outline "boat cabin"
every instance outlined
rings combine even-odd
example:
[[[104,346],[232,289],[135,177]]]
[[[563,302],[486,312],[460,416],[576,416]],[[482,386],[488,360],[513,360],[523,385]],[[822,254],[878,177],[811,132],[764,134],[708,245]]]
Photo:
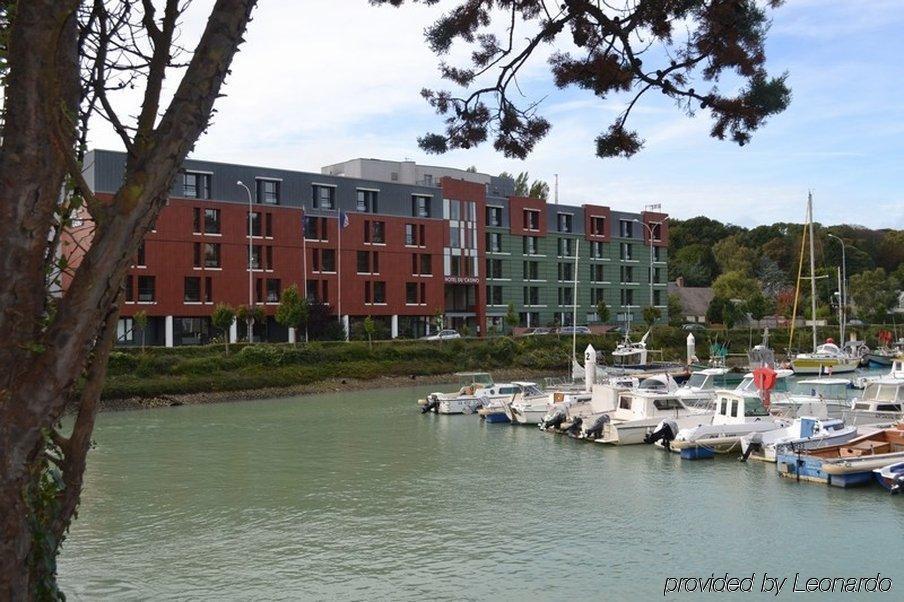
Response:
[[[855,411],[886,412],[899,413],[904,412],[904,380],[894,379],[883,379],[868,384],[860,398],[854,400],[853,407]]]
[[[794,374],[793,370],[783,369],[775,370],[776,374],[776,381],[771,391],[773,394],[778,393],[787,393],[789,390],[789,384],[788,377]],[[754,395],[758,395],[758,390],[754,381],[753,373],[747,373],[735,388],[735,392]]]
[[[459,387],[468,387],[472,385],[483,388],[493,386],[494,382],[492,377],[489,373],[481,372],[462,372],[454,374],[458,380]]]
[[[751,422],[760,419],[770,418],[770,414],[757,394],[747,394],[735,392],[719,392],[715,404],[715,415],[713,419],[713,424],[730,424]]]
[[[806,396],[824,399],[847,399],[850,382],[848,379],[836,378],[816,378],[812,379],[806,379],[798,381],[791,391],[792,395],[799,396]]]
[[[639,391],[627,391],[619,395],[617,407],[613,416],[613,421],[625,421],[658,418],[662,419],[687,415],[692,412],[680,398],[668,393],[643,392]]]
[[[710,368],[706,369],[694,371],[689,378],[684,384],[682,388],[689,389],[695,391],[708,391],[716,389],[728,388],[732,383],[732,381],[736,383],[737,379],[732,379],[728,377],[729,371],[727,368]]]

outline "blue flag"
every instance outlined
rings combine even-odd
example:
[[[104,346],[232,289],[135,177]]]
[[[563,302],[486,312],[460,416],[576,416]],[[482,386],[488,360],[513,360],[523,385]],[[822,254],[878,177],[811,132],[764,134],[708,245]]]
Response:
[[[347,213],[343,211],[341,211],[339,216],[340,224],[343,229],[349,226],[349,218]]]

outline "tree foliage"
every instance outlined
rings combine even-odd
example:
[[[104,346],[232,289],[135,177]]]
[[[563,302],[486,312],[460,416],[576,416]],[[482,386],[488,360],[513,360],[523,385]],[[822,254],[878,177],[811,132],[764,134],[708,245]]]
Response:
[[[297,285],[293,284],[282,291],[280,303],[275,316],[276,321],[287,328],[295,329],[296,333],[296,343],[300,332],[307,326],[309,315],[309,306],[307,298],[300,295]]]
[[[724,299],[734,299],[745,302],[760,293],[759,283],[753,278],[740,271],[725,272],[717,278],[713,284],[713,292],[716,297],[720,297]]]
[[[791,101],[785,75],[771,78],[766,69],[765,41],[769,22],[766,9],[757,0],[694,0],[670,2],[654,0],[608,3],[571,0],[551,4],[541,0],[459,0],[425,31],[426,42],[437,55],[446,57],[457,40],[473,47],[468,65],[457,66],[441,61],[440,73],[457,91],[424,89],[421,94],[444,120],[444,132],[426,134],[418,140],[424,150],[435,153],[472,148],[492,138],[494,148],[508,157],[524,159],[550,130],[551,123],[539,113],[539,100],[522,102],[517,82],[519,73],[543,50],[567,41],[576,52],[553,51],[548,62],[557,87],[587,89],[602,101],[615,94],[627,95],[627,105],[597,137],[595,151],[598,157],[630,157],[639,151],[645,142],[628,125],[629,115],[645,94],[658,92],[673,100],[678,108],[691,117],[699,110],[708,111],[713,120],[710,136],[744,145],[769,117],[783,111]],[[729,74],[740,81],[731,94],[719,89],[717,82]],[[508,31],[501,37],[492,32],[498,18]],[[374,4],[402,5],[406,0],[370,0]],[[435,4],[438,0],[409,0],[413,3]],[[768,0],[768,7],[777,7],[782,0]]]
[[[215,329],[221,333],[224,339],[225,348],[228,356],[229,350],[229,330],[236,318],[236,313],[232,306],[226,303],[219,303],[215,306],[211,316],[211,322]]]
[[[517,196],[536,198],[546,201],[549,196],[549,186],[544,180],[535,179],[531,185],[529,173],[525,171],[515,176],[507,172],[501,172],[500,177],[508,178],[513,180],[515,184],[514,193]]]
[[[854,305],[857,316],[864,320],[872,322],[882,322],[897,300],[897,292],[901,285],[896,278],[887,276],[886,271],[882,268],[875,268],[850,277],[849,293]]]

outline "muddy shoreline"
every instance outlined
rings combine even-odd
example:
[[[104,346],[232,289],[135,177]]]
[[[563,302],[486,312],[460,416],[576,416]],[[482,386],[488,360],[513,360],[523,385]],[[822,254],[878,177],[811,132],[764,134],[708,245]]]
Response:
[[[178,394],[147,397],[134,397],[118,399],[102,399],[99,404],[99,410],[103,412],[152,409],[188,405],[198,405],[319,394],[357,390],[455,383],[456,379],[453,373],[424,376],[396,376],[371,379],[335,378],[304,385],[246,390]],[[526,369],[507,369],[492,371],[493,378],[498,382],[517,380],[535,381],[541,383],[550,373]]]

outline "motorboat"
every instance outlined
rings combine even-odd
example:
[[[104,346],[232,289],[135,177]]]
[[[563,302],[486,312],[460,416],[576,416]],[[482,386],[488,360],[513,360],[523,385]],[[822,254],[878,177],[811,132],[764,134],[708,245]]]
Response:
[[[715,403],[715,412],[708,415],[696,425],[686,426],[666,421],[659,425],[651,435],[648,441],[681,454],[682,459],[696,459],[711,458],[717,453],[727,453],[740,449],[742,437],[755,433],[761,433],[787,427],[791,422],[771,415],[758,393],[731,391],[719,391]]]
[[[743,379],[741,375],[729,368],[722,366],[693,371],[688,379],[677,389],[676,393],[689,407],[710,408],[714,400],[717,389],[726,389],[738,385]]]
[[[435,392],[418,401],[421,408],[422,413],[432,412],[440,414],[471,414],[491,400],[486,393],[486,389],[493,387],[495,383],[490,374],[483,372],[463,372],[454,374],[458,380],[459,389],[450,393]]]
[[[876,382],[890,378],[893,379],[900,379],[904,380],[904,355],[894,359],[890,365],[891,367],[888,373],[879,375],[860,377],[854,379],[853,386],[859,389],[864,389],[869,383]]]
[[[775,382],[773,387],[770,392],[770,399],[775,401],[781,399],[788,394],[790,377],[794,374],[792,370],[788,369],[775,369]],[[759,394],[756,386],[753,372],[747,372],[734,389],[735,392],[753,394]]]
[[[858,429],[854,426],[846,426],[842,420],[835,418],[826,419],[814,417],[800,417],[795,419],[786,427],[763,432],[751,433],[741,438],[741,450],[745,459],[749,458],[771,462],[776,462],[776,454],[789,452],[801,449],[808,450],[845,443],[858,436]]]
[[[618,396],[618,404],[615,409],[604,414],[601,418],[604,423],[599,438],[594,440],[598,443],[619,445],[642,444],[654,429],[666,419],[683,426],[697,423],[701,420],[708,419],[709,415],[700,410],[688,407],[674,392],[638,389],[621,392]]]
[[[579,389],[575,387],[544,391],[535,386],[526,388],[516,395],[513,401],[505,406],[505,413],[511,423],[519,425],[539,425],[550,410],[559,405],[567,402],[583,394],[583,388]]]
[[[854,372],[860,366],[860,357],[852,356],[846,353],[830,338],[823,344],[817,346],[813,353],[800,353],[790,362],[796,375],[831,375]]]
[[[849,410],[842,413],[842,416],[848,424],[860,425],[873,424],[892,424],[904,418],[904,378],[891,378],[887,377],[869,383],[861,395],[850,402]]]
[[[864,341],[853,339],[845,341],[841,347],[842,353],[852,358],[857,358],[859,362],[859,366],[867,366],[869,362],[868,357],[871,351]]]
[[[839,487],[847,487],[869,483],[874,477],[874,469],[881,469],[898,462],[904,462],[904,424],[900,423],[894,427],[883,429],[861,436],[839,445],[810,450],[796,450],[778,454],[776,460],[778,472],[782,476],[802,480],[823,483]]]
[[[777,396],[771,400],[770,409],[772,413],[788,418],[793,418],[803,416],[813,416],[819,418],[839,418],[850,409],[850,400],[849,396],[850,380],[842,378],[825,378],[802,379],[791,386],[791,390],[785,395]]]
[[[522,394],[526,391],[539,392],[540,390],[536,383],[524,381],[516,381],[509,383],[498,383],[483,390],[487,401],[477,411],[478,415],[488,423],[506,423],[510,421],[505,410],[507,405],[513,401],[518,394]]]
[[[904,488],[904,461],[897,462],[881,468],[877,468],[873,470],[875,478],[882,486],[894,494],[901,492]]]

